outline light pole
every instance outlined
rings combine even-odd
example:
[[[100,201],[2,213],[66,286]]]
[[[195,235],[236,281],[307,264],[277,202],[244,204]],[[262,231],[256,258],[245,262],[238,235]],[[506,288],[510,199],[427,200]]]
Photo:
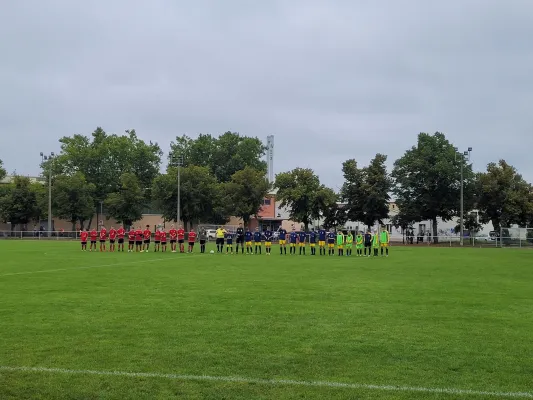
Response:
[[[461,153],[455,147],[455,158],[456,162],[459,158],[460,164],[460,246],[464,246],[464,162],[470,160],[470,154],[472,151],[472,147],[468,147],[468,150]]]
[[[179,224],[181,220],[180,211],[181,207],[180,178],[180,170],[183,163],[183,158],[180,154],[176,152],[175,154],[173,153],[170,154],[171,162],[177,166],[177,218],[176,223]]]
[[[48,155],[44,155],[44,153],[40,151],[40,155],[43,162],[48,160],[49,162],[49,166],[48,170],[49,174],[48,184],[49,188],[48,193],[48,229],[47,227],[48,232],[48,236],[51,236],[52,228],[52,194],[51,187],[52,181],[51,183],[52,175],[52,160],[55,156],[54,152],[52,152]]]

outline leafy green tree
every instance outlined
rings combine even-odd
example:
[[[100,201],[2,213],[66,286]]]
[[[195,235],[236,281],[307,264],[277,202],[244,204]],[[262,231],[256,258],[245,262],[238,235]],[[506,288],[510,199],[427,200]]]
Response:
[[[392,183],[388,175],[385,164],[388,156],[377,154],[367,167],[359,169],[355,160],[351,159],[343,163],[343,171],[345,182],[341,191],[341,197],[347,204],[347,211],[351,220],[363,222],[368,227],[373,226],[377,220],[381,225],[383,219],[388,218],[389,208],[390,194]]]
[[[508,227],[513,224],[524,225],[529,222],[533,213],[533,193],[531,185],[527,182],[522,177],[513,166],[509,165],[505,160],[501,160],[497,163],[492,163],[488,164],[487,171],[478,175],[478,190],[477,206],[479,213],[479,218],[481,223],[486,223],[491,222],[495,231],[500,232],[500,228],[504,227]]]
[[[11,222],[11,229],[15,230],[16,225],[23,225],[39,218],[41,212],[37,200],[37,193],[39,189],[35,186],[41,184],[32,184],[27,177],[16,176],[11,184],[7,185],[3,195],[0,199],[0,218],[5,222]]]
[[[443,133],[438,132],[434,134],[419,133],[417,145],[406,151],[402,157],[395,161],[392,176],[396,182],[393,190],[399,210],[408,209],[422,220],[432,220],[434,242],[438,242],[438,226],[437,217],[447,222],[459,214],[460,204],[460,166],[463,162],[464,176],[464,185],[465,211],[472,209],[474,200],[474,192],[475,177],[471,167],[463,157],[456,158],[456,150]]]
[[[225,213],[232,215],[241,217],[246,227],[251,216],[257,215],[261,208],[262,203],[269,190],[270,185],[265,177],[264,171],[259,171],[247,166],[242,170],[238,171],[231,176],[231,181],[227,183],[225,187],[226,193],[226,199],[225,203],[229,205],[230,209]]]
[[[79,222],[81,227],[94,213],[94,203],[93,194],[95,189],[94,185],[87,182],[84,175],[80,172],[77,172],[71,176],[63,175],[57,176],[54,180],[52,188],[52,209],[54,216],[67,220],[71,222],[73,232],[76,228],[76,223]]]
[[[344,162],[342,169],[345,181],[341,189],[340,198],[346,203],[345,207],[349,220],[354,221],[361,221],[364,213],[363,208],[365,199],[363,191],[364,179],[364,174],[361,168],[359,168],[355,159],[351,159]]]
[[[216,208],[222,197],[221,188],[216,179],[210,172],[208,168],[191,165],[186,167],[182,167],[180,173],[180,204],[181,208],[180,213],[181,218],[185,226],[202,221],[207,221],[213,218]],[[152,191],[153,200],[156,207],[162,211],[163,217],[167,220],[177,220],[177,194],[178,190],[177,179],[177,168],[172,167],[168,169],[167,174],[159,176],[154,180]]]
[[[4,179],[6,177],[7,173],[4,167],[3,166],[3,162],[4,161],[0,160],[0,180]]]
[[[344,225],[348,220],[348,216],[346,207],[335,202],[324,209],[322,217],[323,217],[323,225],[326,230],[332,228],[336,229],[339,227]]]
[[[479,232],[480,232],[482,228],[482,224],[478,222],[478,216],[474,213],[468,213],[464,218],[463,223],[464,229],[470,232],[470,236],[475,236]],[[460,229],[461,219],[457,219],[457,225],[453,228],[456,234],[460,233]]]
[[[289,208],[290,212],[290,219],[304,224],[305,230],[307,231],[312,220],[319,219],[326,210],[335,202],[337,197],[334,191],[320,183],[318,176],[310,169],[297,168],[291,171],[277,174],[274,187],[278,189],[276,197],[280,202],[280,206]]]
[[[247,167],[266,173],[266,162],[262,159],[266,151],[266,147],[258,138],[242,136],[238,133],[232,132],[227,132],[216,138],[208,134],[200,134],[197,139],[193,139],[185,135],[176,138],[176,141],[171,143],[171,155],[181,155],[184,167],[193,165],[207,167],[219,182],[229,182],[235,173]],[[176,159],[172,158],[170,161],[170,166],[176,166]]]
[[[46,171],[50,164],[54,175],[72,175],[78,172],[83,173],[88,183],[93,184],[95,188],[93,198],[98,220],[99,203],[106,200],[109,194],[118,192],[121,185],[120,176],[125,173],[132,173],[136,175],[142,187],[151,187],[153,180],[159,173],[162,151],[156,143],[146,143],[138,138],[135,130],[128,130],[125,135],[108,134],[99,126],[90,137],[78,134],[60,139],[61,151],[56,157],[42,164],[42,168]]]
[[[121,186],[117,192],[111,193],[108,195],[104,203],[109,215],[126,226],[131,226],[136,221],[140,220],[142,217],[142,213],[146,202],[145,199],[145,193],[141,186],[136,174],[132,173],[125,173],[120,176]]]
[[[390,219],[395,228],[401,228],[403,237],[403,241],[405,244],[405,236],[408,230],[412,230],[415,223],[421,221],[420,216],[413,210],[407,207],[398,210],[400,211]]]

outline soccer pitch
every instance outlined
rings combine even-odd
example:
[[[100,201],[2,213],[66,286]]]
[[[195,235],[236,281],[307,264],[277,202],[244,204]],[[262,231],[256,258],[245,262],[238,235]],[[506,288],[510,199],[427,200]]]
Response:
[[[375,258],[281,255],[275,245],[271,255],[244,255],[145,253],[81,253],[79,243],[44,241],[4,241],[0,245],[0,399],[415,399],[444,399],[533,398],[533,255],[530,250],[392,247],[390,258]]]

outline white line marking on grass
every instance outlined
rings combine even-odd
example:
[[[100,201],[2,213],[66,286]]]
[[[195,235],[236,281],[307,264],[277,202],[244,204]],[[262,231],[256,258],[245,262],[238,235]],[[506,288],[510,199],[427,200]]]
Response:
[[[313,387],[323,387],[385,391],[410,392],[422,392],[436,394],[447,394],[452,395],[496,397],[505,398],[533,398],[533,393],[529,392],[501,392],[463,389],[447,388],[436,388],[411,386],[379,385],[335,382],[325,381],[305,381],[278,379],[261,379],[238,377],[212,376],[206,375],[189,375],[141,372],[111,371],[81,370],[76,370],[57,368],[31,367],[20,367],[0,366],[0,371],[42,373],[82,375],[110,376],[114,376],[138,378],[161,378],[173,380],[206,381],[231,382],[249,384],[298,386]]]
[[[56,269],[33,271],[15,272],[13,273],[1,274],[0,277],[9,276],[22,275],[42,273],[46,273],[55,272],[76,270],[83,269],[87,269],[109,267],[134,264],[150,262],[152,261],[173,260],[173,258],[158,258],[156,259],[149,259],[133,261],[123,262],[110,264],[96,265],[67,268]],[[201,255],[192,255],[186,258],[188,258],[200,256]],[[185,259],[185,257],[182,258]]]

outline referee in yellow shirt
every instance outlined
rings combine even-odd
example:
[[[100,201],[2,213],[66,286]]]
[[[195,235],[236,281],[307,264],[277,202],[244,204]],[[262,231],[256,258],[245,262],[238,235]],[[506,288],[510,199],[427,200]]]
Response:
[[[226,232],[226,231],[222,226],[218,226],[220,227],[216,230],[216,239],[217,253],[219,253],[223,252],[224,244],[224,239]]]

